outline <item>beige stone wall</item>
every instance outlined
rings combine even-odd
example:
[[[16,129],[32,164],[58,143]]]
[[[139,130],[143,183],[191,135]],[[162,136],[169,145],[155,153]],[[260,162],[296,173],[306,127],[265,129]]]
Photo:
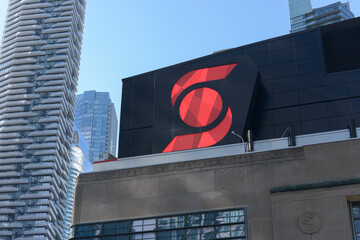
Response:
[[[163,215],[205,210],[230,208],[235,207],[246,207],[248,212],[248,227],[250,239],[254,240],[311,239],[325,239],[348,240],[352,239],[347,197],[360,195],[359,185],[353,185],[313,189],[290,192],[270,193],[271,189],[277,187],[360,178],[360,140],[355,140],[347,141],[280,150],[227,157],[140,168],[83,174],[79,178],[76,190],[74,216],[73,223],[95,222],[142,217]],[[319,231],[311,235],[305,234],[299,230],[297,221],[299,216],[308,212],[315,213],[321,220],[321,227]]]
[[[352,240],[351,219],[347,196],[360,195],[360,185],[350,185],[341,187],[317,189],[302,191],[273,194],[271,198],[272,205],[274,233],[274,240],[287,239],[322,240],[327,239]],[[305,213],[314,213],[321,219],[321,227],[319,231],[313,234],[305,234],[299,229],[298,222],[298,217]]]

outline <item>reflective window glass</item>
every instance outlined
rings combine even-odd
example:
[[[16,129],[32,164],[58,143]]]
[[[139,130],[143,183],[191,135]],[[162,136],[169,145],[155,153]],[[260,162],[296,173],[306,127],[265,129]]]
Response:
[[[140,240],[189,240],[230,239],[247,240],[246,209],[231,209],[233,210],[210,211],[208,212],[183,214],[174,216],[159,217],[144,219],[139,219],[93,224],[89,224],[73,226],[71,231],[74,233],[70,239],[84,239],[84,237],[103,240],[108,239],[118,239],[123,240],[127,239]]]
[[[352,220],[353,228],[354,239],[358,240],[358,239],[360,240],[360,201],[358,202],[352,202],[350,203],[351,209]]]

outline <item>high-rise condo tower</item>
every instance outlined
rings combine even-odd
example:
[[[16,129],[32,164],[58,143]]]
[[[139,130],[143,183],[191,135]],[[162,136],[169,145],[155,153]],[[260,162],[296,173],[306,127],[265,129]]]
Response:
[[[77,126],[87,142],[89,146],[89,159],[91,163],[106,159],[109,153],[116,156],[117,130],[118,122],[114,105],[111,100],[109,93],[107,92],[86,91],[83,93],[77,95],[75,117],[74,124]]]
[[[289,4],[290,19],[291,27],[290,33],[292,33],[314,28],[330,24],[341,21],[347,20],[355,17],[355,16],[350,9],[350,5],[349,2],[343,2],[345,3],[337,2],[332,4],[317,8],[312,8],[311,1],[309,0],[288,0]]]
[[[66,199],[65,216],[63,236],[63,240],[68,240],[69,238],[70,228],[72,220],[73,207],[74,197],[74,191],[78,175],[83,172],[92,172],[93,167],[91,163],[88,158],[88,145],[86,141],[80,132],[78,128],[74,125],[73,130],[73,138],[71,144],[71,161],[69,171],[67,184]]]
[[[80,56],[86,0],[10,0],[4,29],[0,55],[0,239],[9,240],[42,239],[61,239],[63,227],[66,185],[70,159],[70,141],[72,132]]]

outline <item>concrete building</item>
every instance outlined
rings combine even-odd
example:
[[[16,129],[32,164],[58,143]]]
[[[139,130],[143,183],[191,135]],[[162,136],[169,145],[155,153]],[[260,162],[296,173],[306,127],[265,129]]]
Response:
[[[68,240],[70,232],[70,227],[72,220],[73,207],[74,197],[74,192],[77,178],[80,173],[87,172],[92,172],[93,169],[92,164],[89,160],[88,155],[89,150],[87,142],[81,134],[78,128],[74,125],[73,130],[71,145],[71,155],[70,159],[71,159],[68,177],[67,184],[66,192],[65,209],[65,216],[63,236],[62,240]]]
[[[108,154],[116,155],[117,131],[118,122],[114,105],[111,100],[108,92],[86,91],[82,94],[77,95],[76,104],[75,119],[74,123],[79,129],[82,134],[89,145],[89,158],[92,163],[104,158]]]
[[[292,33],[321,26],[326,25],[333,23],[350,19],[355,17],[351,11],[349,2],[342,3],[338,2],[323,7],[317,8],[312,8],[310,0],[289,0],[290,21],[291,25],[291,31]]]
[[[75,111],[75,103],[82,38],[86,0],[32,1],[9,0],[8,8],[0,55],[0,239],[8,240],[19,239],[61,239],[64,224],[66,183],[68,176],[71,146],[71,136]]]
[[[327,143],[306,145],[306,146],[203,159],[148,166],[102,171],[80,175],[76,191],[72,239],[91,239],[96,236],[100,239],[161,239],[186,239],[184,230],[195,237],[191,239],[225,239],[254,239],[273,240],[296,239],[332,239],[353,240],[352,225],[357,234],[360,230],[358,225],[353,225],[359,216],[360,186],[359,164],[360,140],[356,139]],[[233,147],[241,150],[243,146],[240,144]],[[192,229],[190,218],[195,220]],[[171,159],[172,153],[166,157]],[[212,237],[206,238],[206,233]],[[133,157],[132,161],[139,160]]]
[[[360,127],[360,87],[360,47],[360,17],[345,21],[280,37],[217,53],[122,80],[123,88],[120,134],[119,159],[106,160],[95,163],[93,173],[80,174],[75,192],[73,224],[70,236],[71,240],[140,239],[154,240],[215,239],[268,240],[317,240],[328,239],[354,240],[360,237]]]

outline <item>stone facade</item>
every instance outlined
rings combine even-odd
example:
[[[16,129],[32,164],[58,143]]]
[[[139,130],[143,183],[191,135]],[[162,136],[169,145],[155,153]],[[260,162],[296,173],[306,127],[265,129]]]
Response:
[[[349,202],[359,200],[360,192],[360,139],[351,140],[271,151],[243,154],[231,157],[226,157],[128,169],[80,174],[76,188],[73,224],[90,223],[133,218],[149,217],[181,213],[242,207],[247,208],[248,238],[254,240],[281,240],[286,239],[317,240],[324,239],[349,240],[353,239]]]

